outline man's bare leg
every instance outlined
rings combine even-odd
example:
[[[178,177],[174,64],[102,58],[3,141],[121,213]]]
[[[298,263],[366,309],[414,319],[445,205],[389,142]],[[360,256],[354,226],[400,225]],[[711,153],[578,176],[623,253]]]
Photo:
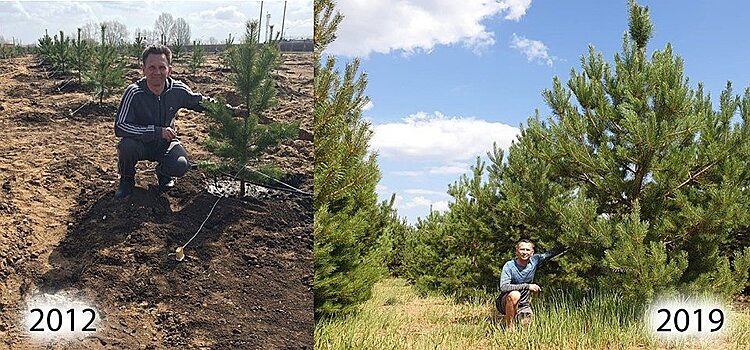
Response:
[[[504,317],[507,330],[513,330],[513,321],[515,317],[518,308],[518,304],[520,300],[521,294],[519,291],[512,291],[506,296],[505,309],[505,313]]]

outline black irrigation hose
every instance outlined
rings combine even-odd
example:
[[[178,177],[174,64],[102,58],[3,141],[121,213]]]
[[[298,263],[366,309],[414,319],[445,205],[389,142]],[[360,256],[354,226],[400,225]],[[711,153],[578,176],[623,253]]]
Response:
[[[177,261],[182,261],[185,257],[184,253],[184,249],[190,244],[202,229],[207,221],[209,219],[222,196],[219,196],[214,203],[211,209],[199,228],[187,242],[181,246],[176,249],[175,254]],[[292,186],[272,178],[269,176],[259,171],[252,169],[247,169],[255,172],[263,176],[267,177],[288,187],[293,190],[297,193],[308,195],[313,195],[308,192],[302,191]],[[231,181],[235,181],[242,171],[246,169],[246,162],[233,177]],[[291,190],[262,186],[278,190],[293,192]]]
[[[312,193],[303,191],[285,183],[275,179],[254,169],[248,169],[248,170],[256,172],[262,175],[280,183],[290,188],[289,189],[281,187],[271,186],[266,184],[255,182],[256,181],[245,180],[245,182],[252,184],[256,186],[262,187],[274,190],[282,191],[292,193],[297,193],[305,195],[312,196]],[[228,176],[232,175],[223,172],[219,172],[222,174]]]
[[[184,258],[184,249],[198,234],[201,231],[205,224],[212,214],[215,208],[222,196],[219,196],[216,200],[208,214],[199,228],[187,242],[180,247],[177,248],[175,253],[177,261],[182,261]],[[233,180],[237,178],[244,168],[244,164],[243,167],[234,175]]]
[[[312,196],[312,193],[306,192],[298,189],[294,187],[276,179],[261,172],[253,169],[248,169],[255,172],[265,177],[283,185],[291,189],[292,191],[279,188],[275,188],[275,189],[285,191],[283,190],[287,191],[299,193]],[[259,185],[266,188],[267,186]]]

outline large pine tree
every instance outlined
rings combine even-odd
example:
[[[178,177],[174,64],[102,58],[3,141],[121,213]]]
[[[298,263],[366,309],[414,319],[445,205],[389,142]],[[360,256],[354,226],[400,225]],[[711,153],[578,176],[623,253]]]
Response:
[[[336,59],[330,56],[322,58],[325,47],[335,39],[336,28],[343,18],[340,14],[334,11],[334,3],[330,0],[316,0],[314,4],[315,20],[314,31],[315,55],[314,82],[315,105],[314,112],[315,152],[314,187],[314,206],[315,210],[314,239],[315,272],[314,283],[315,313],[317,317],[343,313],[354,310],[357,304],[370,298],[372,286],[380,275],[382,269],[381,238],[383,227],[375,187],[380,178],[375,155],[367,150],[372,134],[370,126],[361,116],[362,108],[367,101],[364,92],[366,85],[366,76],[358,73],[358,59],[346,64],[342,75],[336,69]]]
[[[647,44],[653,32],[648,9],[629,2],[630,26],[623,39],[622,51],[614,56],[614,65],[607,62],[593,48],[581,59],[582,71],[572,70],[566,86],[556,77],[552,88],[542,93],[553,115],[546,119],[531,117],[519,140],[510,148],[506,164],[501,157],[490,157],[489,183],[480,184],[483,163],[476,166],[473,180],[463,178],[449,192],[456,198],[439,233],[445,246],[433,246],[437,256],[453,261],[432,274],[440,289],[493,289],[502,263],[491,256],[512,257],[513,242],[520,237],[532,238],[544,249],[560,243],[574,248],[561,258],[556,272],[542,274],[542,281],[569,287],[617,289],[630,296],[648,300],[658,292],[678,289],[685,292],[711,290],[726,295],[741,292],[747,284],[750,253],[744,240],[750,227],[750,173],[745,165],[750,151],[750,88],[742,97],[734,95],[730,83],[720,95],[717,111],[700,83],[693,89],[684,75],[683,60],[674,54],[671,45],[647,55]],[[485,260],[475,265],[473,257]]]

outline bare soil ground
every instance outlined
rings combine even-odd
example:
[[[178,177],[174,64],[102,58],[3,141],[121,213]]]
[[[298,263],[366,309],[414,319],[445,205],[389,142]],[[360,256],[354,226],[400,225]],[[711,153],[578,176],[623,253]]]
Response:
[[[113,349],[207,348],[214,349],[311,349],[313,341],[312,244],[312,197],[274,190],[242,198],[222,198],[198,237],[186,248],[187,260],[179,263],[169,254],[194,234],[217,199],[206,190],[213,178],[197,167],[178,180],[175,190],[163,195],[150,188],[155,182],[154,163],[139,162],[135,193],[124,202],[113,199],[118,177],[114,115],[123,90],[106,100],[104,106],[89,104],[71,116],[71,112],[92,98],[68,76],[48,76],[35,57],[0,60],[0,348]],[[277,71],[279,105],[269,113],[270,120],[302,122],[298,139],[286,141],[263,158],[274,162],[286,172],[285,181],[304,191],[312,192],[313,145],[312,140],[312,55],[308,53],[285,53],[283,66]],[[41,341],[30,335],[22,320],[31,297],[48,294],[63,295],[90,303],[101,313],[96,333],[74,340]],[[216,57],[209,54],[209,63],[196,74],[189,74],[183,64],[176,64],[172,77],[184,81],[195,91],[212,97],[223,96],[232,104],[239,104]],[[178,133],[193,162],[215,159],[201,145],[207,135],[209,119],[201,114],[182,109],[177,116]],[[132,82],[141,77],[140,69],[130,68],[127,81]]]

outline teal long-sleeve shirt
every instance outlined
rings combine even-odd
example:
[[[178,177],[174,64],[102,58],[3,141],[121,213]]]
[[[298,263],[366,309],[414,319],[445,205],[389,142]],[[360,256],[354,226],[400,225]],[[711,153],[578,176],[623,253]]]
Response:
[[[555,257],[565,252],[566,247],[557,247],[540,254],[535,254],[529,259],[529,263],[525,266],[521,266],[514,258],[504,264],[500,280],[498,284],[499,289],[503,293],[516,290],[528,290],[530,285],[533,281],[537,267],[543,262],[547,260]]]

